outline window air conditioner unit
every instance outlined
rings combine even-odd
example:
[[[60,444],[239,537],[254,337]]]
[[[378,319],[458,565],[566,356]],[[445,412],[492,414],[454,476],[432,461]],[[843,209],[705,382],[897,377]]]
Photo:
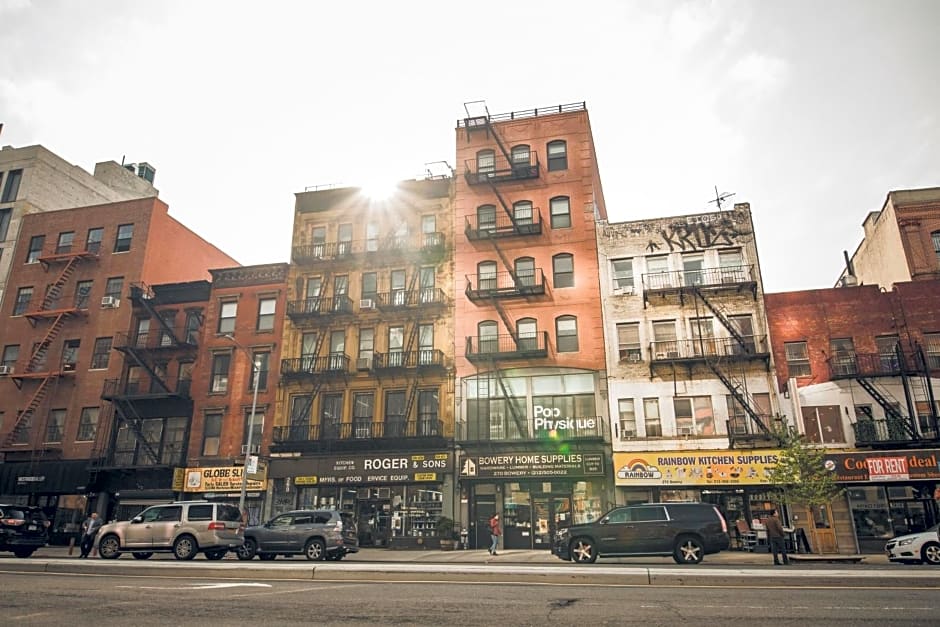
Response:
[[[362,371],[368,371],[372,369],[373,363],[373,358],[369,357],[364,358],[357,358],[357,370]]]
[[[634,286],[623,286],[625,287],[615,289],[615,292],[624,295],[634,295]]]
[[[115,308],[119,306],[119,299],[113,296],[104,296],[101,300],[101,308]]]
[[[691,436],[693,433],[693,429],[690,427],[681,427],[677,429],[678,435],[683,436]]]
[[[635,353],[628,355],[628,361],[632,363],[638,363],[642,361],[642,358],[641,354]]]
[[[256,455],[260,453],[260,444],[255,444],[251,446],[251,450],[250,454]],[[249,445],[243,444],[241,447],[241,455],[249,454]]]
[[[612,291],[613,295],[619,295],[623,294],[623,288],[618,287],[614,287]]]
[[[635,439],[636,437],[636,432],[634,431],[630,431],[624,430],[621,435],[621,439]]]
[[[667,357],[672,359],[675,358],[679,358],[680,356],[678,351],[670,351],[667,353]]]
[[[12,375],[14,372],[14,367],[7,365],[0,365],[0,376]]]
[[[656,355],[656,359],[660,360],[665,359],[666,359],[667,356],[665,352],[657,352]]]
[[[359,304],[359,310],[370,310],[375,308],[375,304],[373,299],[369,298],[360,299]]]

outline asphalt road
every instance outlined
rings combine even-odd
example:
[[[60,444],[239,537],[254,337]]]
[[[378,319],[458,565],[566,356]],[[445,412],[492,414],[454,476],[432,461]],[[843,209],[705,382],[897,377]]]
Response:
[[[329,582],[153,577],[0,573],[3,624],[14,625],[201,625],[445,625],[644,625],[708,624],[735,625],[936,625],[940,616],[940,596],[935,589],[859,587],[717,586],[649,586],[528,584],[420,583]]]

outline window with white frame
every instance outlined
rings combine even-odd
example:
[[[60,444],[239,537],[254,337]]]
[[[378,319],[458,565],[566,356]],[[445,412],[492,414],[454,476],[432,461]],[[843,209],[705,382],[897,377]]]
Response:
[[[784,345],[787,366],[788,378],[811,376],[811,370],[808,352],[807,341],[798,341],[796,342],[785,342]]]
[[[513,213],[514,219],[517,225],[531,225],[533,222],[533,205],[531,201],[524,200],[513,203]]]
[[[210,393],[226,393],[228,386],[229,369],[231,357],[230,353],[220,353],[213,356],[211,376]]]
[[[551,226],[553,229],[570,228],[572,224],[571,220],[570,201],[568,197],[561,196],[550,199],[550,214]]]
[[[114,253],[126,252],[130,251],[132,242],[134,228],[134,224],[123,224],[118,226],[114,249]]]
[[[495,205],[482,205],[477,208],[477,226],[478,230],[492,233],[496,231],[496,209]]]
[[[548,171],[553,171],[566,170],[568,166],[567,161],[567,145],[565,141],[561,140],[556,140],[547,143]]]
[[[662,437],[662,426],[661,422],[659,398],[644,398],[644,421],[646,437]]]
[[[99,407],[84,407],[81,411],[76,441],[92,441],[96,438],[99,415]]]
[[[61,442],[63,438],[64,427],[66,415],[66,409],[52,409],[49,414],[45,442]]]
[[[635,438],[637,435],[635,406],[633,398],[620,398],[618,402],[619,428],[619,437],[622,439]]]
[[[717,434],[711,396],[694,396],[692,397],[677,397],[673,399],[676,421],[677,435],[695,435],[708,436]]]
[[[675,320],[665,320],[652,322],[653,338],[653,346],[654,358],[659,359],[665,359],[679,356],[679,352],[676,331],[676,324]]]
[[[269,331],[274,329],[276,302],[276,298],[264,298],[259,300],[257,330],[262,331]]]
[[[477,172],[480,174],[490,174],[495,172],[495,151],[487,149],[478,151],[476,156],[477,166]]]
[[[230,301],[226,302],[222,302],[220,306],[220,312],[218,326],[218,334],[230,334],[234,333],[236,320],[238,303],[235,301]]]
[[[556,319],[556,346],[557,352],[576,352],[579,350],[578,331],[577,318],[574,316],[562,316]]]
[[[614,290],[632,291],[634,286],[633,263],[633,259],[615,259],[611,261],[611,268]]]
[[[629,323],[618,323],[616,326],[618,342],[618,359],[630,362],[638,362],[642,361],[642,353],[639,334],[639,322],[631,322]]]
[[[563,253],[553,256],[553,286],[557,288],[574,287],[574,266],[573,255],[569,253]]]
[[[923,333],[923,343],[924,351],[927,363],[929,369],[934,370],[940,369],[940,333]]]
[[[42,254],[44,245],[45,237],[44,235],[38,235],[30,238],[28,250],[26,259],[26,263],[36,263]]]
[[[33,294],[33,286],[27,286],[18,288],[12,314],[14,316],[22,315],[24,313],[29,309]]]

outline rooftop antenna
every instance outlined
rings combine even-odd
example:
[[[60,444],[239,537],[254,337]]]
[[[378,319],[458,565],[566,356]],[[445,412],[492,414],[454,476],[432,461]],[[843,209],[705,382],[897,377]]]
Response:
[[[717,205],[718,211],[720,211],[723,209],[722,202],[731,197],[735,195],[735,193],[729,193],[727,192],[719,194],[717,187],[715,185],[715,199],[709,201],[709,204],[713,203]]]

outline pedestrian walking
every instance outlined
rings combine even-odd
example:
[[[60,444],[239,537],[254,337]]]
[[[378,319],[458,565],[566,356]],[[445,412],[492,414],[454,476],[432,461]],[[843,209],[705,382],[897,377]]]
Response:
[[[786,548],[785,533],[782,524],[777,516],[776,510],[771,510],[770,515],[765,521],[765,526],[775,565],[789,565],[790,563]],[[780,558],[778,554],[782,556],[782,563]]]
[[[498,546],[499,538],[501,534],[501,530],[499,518],[499,514],[497,513],[492,516],[489,521],[490,531],[492,543],[488,550],[490,554],[496,556]]]
[[[94,546],[95,537],[102,525],[102,521],[99,518],[97,512],[92,512],[88,518],[82,523],[82,531],[83,533],[80,546],[81,550],[80,558],[87,558]]]

